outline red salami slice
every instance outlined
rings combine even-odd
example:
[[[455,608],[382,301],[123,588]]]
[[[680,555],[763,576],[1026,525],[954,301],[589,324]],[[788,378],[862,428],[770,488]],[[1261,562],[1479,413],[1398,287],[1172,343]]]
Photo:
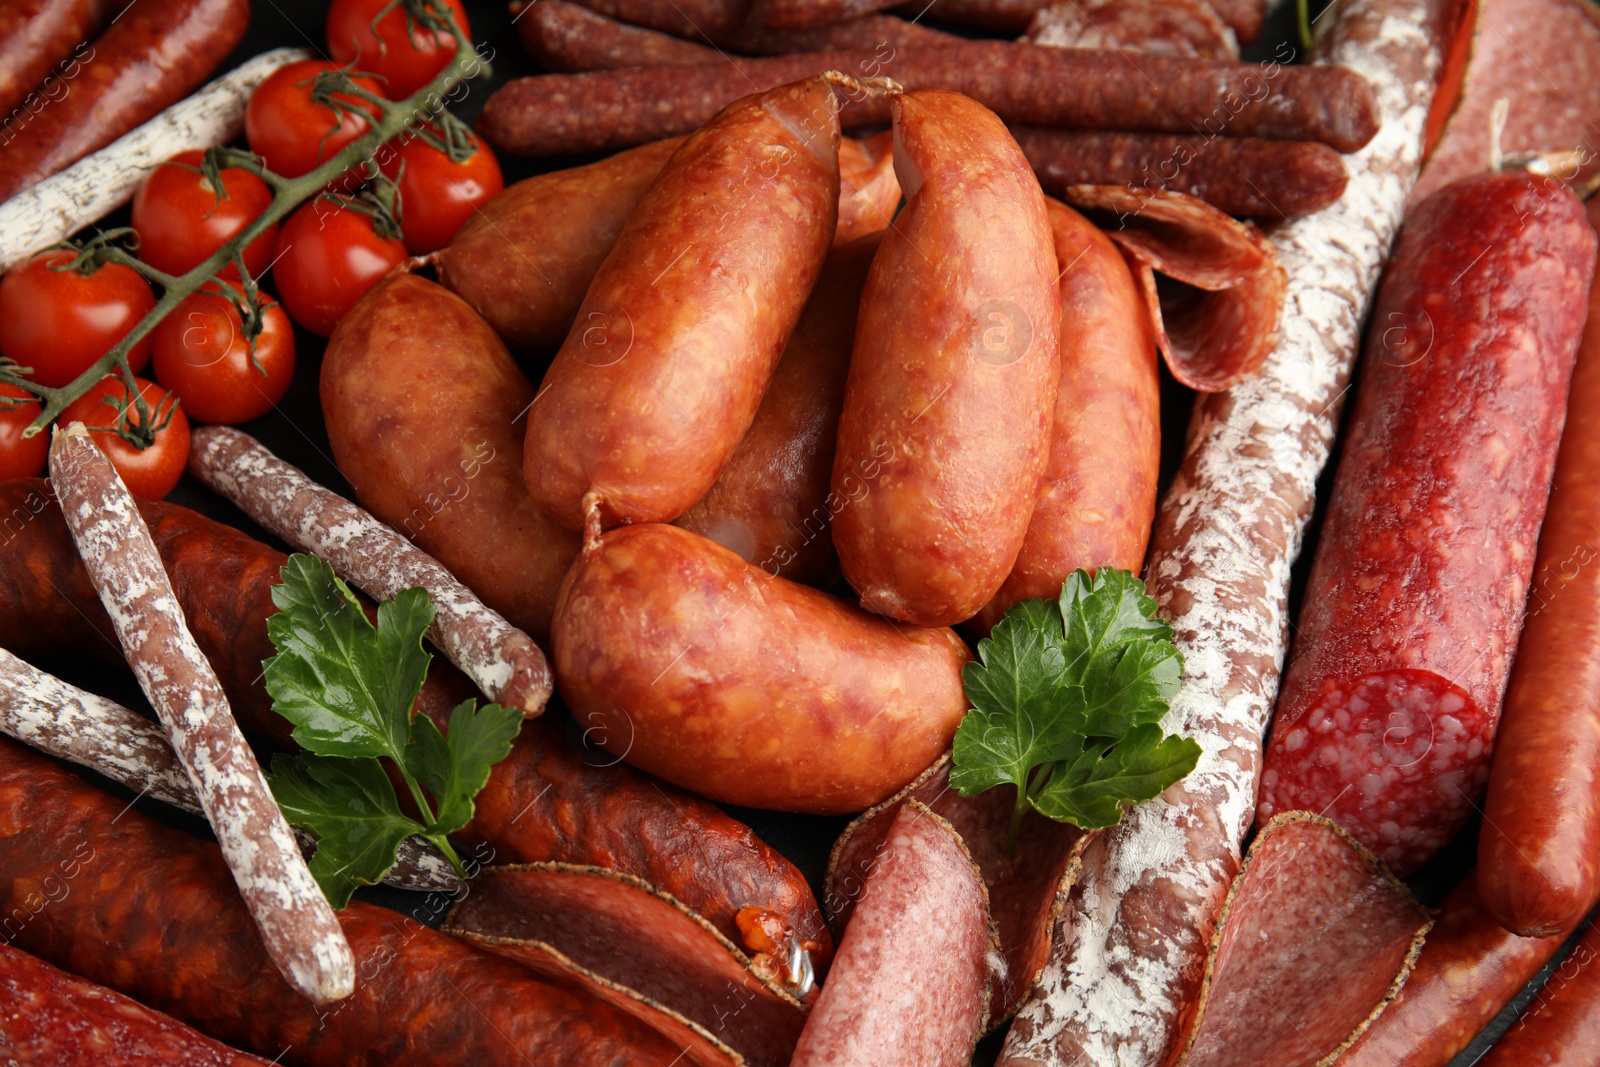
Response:
[[[1025,36],[1034,43],[1047,46],[1085,48],[1112,48],[1198,58],[1238,59],[1238,42],[1233,31],[1219,16],[1208,0],[1078,0],[1042,9],[1035,16]]]
[[[1410,973],[1434,919],[1374,856],[1334,823],[1308,812],[1291,812],[1276,818],[1258,834],[1229,892],[1213,936],[1201,990],[1178,1067],[1259,1067],[1263,1064],[1330,1064],[1385,1010]]]
[[[1415,870],[1449,840],[1467,819],[1485,784],[1495,726],[1522,619],[1595,262],[1596,236],[1576,198],[1554,179],[1509,173],[1463,179],[1430,198],[1409,216],[1373,314],[1357,398],[1265,758],[1257,819],[1295,808],[1326,812],[1403,874]]]
[[[790,1067],[967,1067],[988,1018],[991,967],[998,964],[998,941],[989,918],[987,893],[975,864],[954,828],[919,801],[907,799],[891,825],[837,953],[827,985],[812,1009]]]
[[[1238,221],[1193,196],[1169,190],[1139,190],[1122,186],[1075,186],[1065,189],[1064,198],[1076,206],[1098,212],[1109,237],[1123,248],[1142,283],[1160,348],[1174,377],[1200,392],[1220,392],[1251,376],[1260,368],[1277,343],[1289,278],[1272,246],[1249,224]],[[1158,287],[1156,273],[1182,285]]]
[[[1010,1019],[1048,959],[1053,929],[1093,836],[1030,812],[1024,817],[1014,855],[1005,848],[1015,793],[1007,788],[994,789],[967,799],[949,786],[950,759],[947,754],[900,794],[861,815],[846,828],[832,850],[827,877],[825,902],[837,933],[847,929],[857,902],[880,858],[895,818],[909,800],[926,806],[954,827],[983,876],[1006,965],[995,977],[989,1029],[994,1030]]]
[[[0,943],[0,1061],[12,1067],[62,1067],[73,1064],[103,1063],[121,1067],[259,1067],[268,1061],[227,1047],[167,1015],[149,1009],[127,997],[67,973],[6,944]]]
[[[489,951],[515,959],[549,977],[573,981],[684,1046],[703,1067],[748,1063],[753,1067],[784,1067],[806,1020],[806,1006],[777,980],[777,961],[761,956],[751,960],[713,927],[669,895],[634,877],[601,868],[546,863],[485,869],[474,878],[471,894],[451,912],[444,929]]]

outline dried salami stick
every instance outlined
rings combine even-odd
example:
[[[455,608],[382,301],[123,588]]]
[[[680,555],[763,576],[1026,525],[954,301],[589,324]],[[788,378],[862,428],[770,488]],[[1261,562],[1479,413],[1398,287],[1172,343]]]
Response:
[[[160,717],[172,747],[188,775],[270,956],[290,986],[317,1003],[348,997],[354,987],[354,958],[333,911],[313,877],[250,749],[233,718],[218,678],[192,637],[150,533],[116,471],[80,423],[74,423],[53,439],[50,456],[51,479],[80,555],[145,694]]]
[[[1315,484],[1329,453],[1365,313],[1418,168],[1424,122],[1440,58],[1431,18],[1436,0],[1344,0],[1319,54],[1321,63],[1342,63],[1368,78],[1380,103],[1384,124],[1370,145],[1347,161],[1351,178],[1342,198],[1327,210],[1275,229],[1270,237],[1289,276],[1289,307],[1280,342],[1256,378],[1198,401],[1185,462],[1158,513],[1147,579],[1173,627],[1189,673],[1164,728],[1194,737],[1205,750],[1195,771],[1161,797],[1131,810],[1093,857],[1062,920],[1064,935],[1034,995],[1014,1023],[1000,1063],[1073,1063],[1147,1067],[1165,1061],[1197,989],[1209,936],[1240,857],[1240,842],[1250,823],[1263,739],[1285,651],[1289,573],[1314,504]]]
[[[327,559],[339,574],[376,599],[390,599],[406,588],[424,586],[438,610],[429,634],[438,646],[490,699],[534,717],[542,712],[553,688],[546,657],[530,637],[488,607],[441,564],[359,506],[314,483],[299,470],[282,461],[248,435],[227,427],[213,426],[195,430],[189,465],[190,472],[288,543]]]
[[[114,702],[71,685],[0,649],[0,731],[41,751],[94,770],[143,796],[149,796],[197,815],[205,815],[193,787],[160,728],[142,716]],[[415,837],[401,842],[395,866],[383,881],[398,888],[427,892],[457,892],[463,885],[446,859],[433,846]],[[309,837],[297,833],[303,851],[315,844]]]
[[[723,61],[716,49],[653,29],[625,24],[565,0],[537,0],[517,17],[516,24],[524,47],[546,70],[568,72],[635,66],[691,65]]]

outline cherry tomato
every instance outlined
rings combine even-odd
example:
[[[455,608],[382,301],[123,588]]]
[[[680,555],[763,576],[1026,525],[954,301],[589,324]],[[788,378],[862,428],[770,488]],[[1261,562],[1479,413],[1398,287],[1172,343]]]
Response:
[[[22,435],[24,430],[40,415],[42,408],[37,401],[20,406],[8,407],[4,400],[0,400],[0,480],[38,476],[44,470],[48,453],[50,435],[47,430],[27,440]],[[19,387],[0,383],[0,398],[31,399],[32,395]]]
[[[103,264],[90,275],[50,268],[71,263],[76,254],[65,249],[40,253],[0,278],[0,354],[33,369],[32,380],[52,388],[67,385],[119,342],[154,306],[155,300],[147,282],[132,268],[116,263]],[[140,370],[149,359],[152,339],[147,334],[128,354],[133,370]]]
[[[460,163],[452,163],[448,154],[413,134],[409,140],[390,142],[379,154],[380,170],[398,184],[404,244],[413,255],[424,255],[445,247],[468,218],[481,206],[505,187],[498,162],[487,144],[479,140],[473,153]]]
[[[399,239],[382,237],[375,232],[373,219],[364,213],[319,197],[302,206],[285,222],[277,241],[275,275],[279,296],[294,321],[317,336],[328,337],[341,317],[381,278],[407,258],[405,247]]]
[[[286,65],[267,77],[256,89],[247,105],[245,125],[247,140],[252,151],[263,157],[269,169],[288,178],[304,175],[332,157],[371,128],[371,105],[349,94],[335,94],[335,99],[348,103],[355,111],[347,111],[313,101],[311,93],[320,72],[339,69],[336,64],[318,60],[305,60]],[[376,94],[383,92],[379,83],[371,77],[354,76],[354,83]],[[356,166],[341,180],[352,187],[360,181],[360,166]]]
[[[169,275],[183,275],[198,265],[253,221],[272,203],[273,193],[260,177],[243,168],[229,167],[221,172],[225,196],[219,197],[211,182],[197,171],[205,154],[200,150],[182,152],[152,171],[136,193],[132,209],[132,225],[140,235],[139,258]],[[245,265],[254,277],[259,277],[269,265],[277,228],[274,224],[248,245],[244,253]],[[237,277],[237,267],[230,266],[223,272],[226,277]]]
[[[148,407],[153,425],[158,426],[152,446],[140,450],[114,433],[119,418],[118,405],[128,397],[126,385],[119,376],[109,375],[66,408],[57,421],[62,428],[76,421],[90,428],[104,427],[92,434],[97,445],[107,454],[130,492],[146,499],[163,499],[176,485],[184,472],[190,447],[189,421],[174,395],[149,380],[135,377],[135,382]],[[137,409],[130,407],[128,418],[130,425],[140,425]]]
[[[326,30],[330,52],[335,61],[386,78],[384,93],[390,99],[399,100],[410,96],[437,76],[453,57],[457,42],[447,33],[426,30],[412,22],[410,26],[402,2],[391,0],[334,0],[329,9]],[[466,13],[460,0],[446,0],[459,28],[471,38]],[[376,17],[386,8],[390,9],[380,19]]]
[[[253,364],[241,317],[233,302],[212,288],[191,295],[156,329],[153,369],[158,380],[177,395],[190,419],[203,423],[239,424],[261,417],[280,401],[290,385],[295,365],[294,337],[288,317],[276,301],[264,306],[264,327],[256,342]]]

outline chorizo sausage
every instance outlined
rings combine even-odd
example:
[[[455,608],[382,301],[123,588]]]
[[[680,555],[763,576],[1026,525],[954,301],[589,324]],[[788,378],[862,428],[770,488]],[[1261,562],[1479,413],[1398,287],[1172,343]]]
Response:
[[[466,845],[491,847],[497,863],[560,861],[608,867],[633,874],[671,893],[737,943],[744,941],[736,916],[744,906],[762,907],[781,916],[798,937],[821,944],[814,958],[820,974],[832,954],[832,941],[803,875],[749,829],[713,805],[567,740],[568,723],[549,713],[525,724],[508,757],[496,765],[475,801],[475,818],[459,837]],[[287,558],[281,553],[185,508],[159,502],[140,502],[140,513],[150,527],[192,631],[217,671],[241,724],[282,744],[291,744],[289,721],[275,713],[260,677],[262,659],[275,654],[264,621],[276,611],[269,592]],[[46,656],[69,648],[97,658],[119,660],[120,650],[74,550],[47,481],[15,480],[0,484],[0,646],[23,656]],[[450,666],[435,661],[415,707],[445,728],[452,709],[474,689]],[[579,723],[578,731],[596,737],[592,724]]]
[[[47,98],[38,109],[25,108],[0,126],[0,202],[135,128],[198,87],[241,39],[249,21],[249,0],[144,0],[131,4],[94,43],[92,55],[70,64],[40,91]]]
[[[86,62],[91,45],[74,54],[74,49],[92,38],[117,5],[110,0],[9,0],[0,5],[0,116],[9,117],[58,65],[74,56],[79,63]]]
[[[1160,459],[1159,376],[1155,339],[1138,285],[1117,247],[1093,223],[1056,200],[1046,200],[1060,271],[1059,288],[1061,309],[1060,372],[1046,472],[1023,544],[1008,578],[972,621],[973,632],[986,635],[1009,607],[1022,599],[1059,597],[1063,581],[1077,568],[1113,567],[1136,572],[1142,564],[1154,516]]]
[[[559,692],[579,720],[604,730],[606,747],[636,766],[721,802],[778,810],[835,814],[861,810],[895,793],[942,753],[967,709],[960,674],[968,649],[951,630],[902,627],[817,590],[775,577],[714,542],[673,526],[637,523],[590,539],[561,589],[552,640]]]
[[[1576,197],[1554,179],[1506,172],[1463,179],[1411,211],[1374,310],[1357,397],[1264,761],[1258,820],[1295,808],[1322,812],[1341,823],[1403,875],[1416,869],[1448,841],[1471,814],[1484,784],[1503,692],[1520,629],[1595,262],[1596,235]]]
[[[830,83],[820,77],[742,98],[685,141],[635,208],[585,296],[576,324],[547,372],[528,417],[524,462],[527,484],[536,503],[570,530],[583,526],[585,495],[596,494],[605,523],[671,521],[702,498],[751,424],[783,349],[822,266],[836,227],[839,184],[837,103]]]
[[[837,562],[829,527],[837,502],[829,491],[838,424],[862,288],[882,236],[873,234],[832,253],[790,339],[755,420],[710,491],[674,524],[720,543],[770,574],[822,587],[838,575]]]
[[[834,516],[834,540],[845,575],[870,610],[921,625],[948,625],[971,618],[996,593],[1018,556],[1045,468],[1060,365],[1058,271],[1043,194],[1020,151],[994,113],[964,96],[927,89],[894,98],[895,166],[909,201],[877,253],[865,286],[840,425],[831,488],[837,498],[851,501]],[[882,466],[857,494],[867,464]]]
[[[0,823],[8,832],[0,842],[0,911],[10,943],[74,973],[117,990],[222,1040],[306,1067],[354,1067],[380,1056],[388,1063],[414,1066],[501,1062],[510,1048],[520,1061],[569,1067],[599,1063],[630,1067],[669,1067],[680,1049],[633,1019],[590,996],[539,979],[516,964],[485,954],[401,914],[353,900],[338,917],[356,956],[356,992],[338,1005],[318,1008],[273,974],[256,931],[214,846],[167,827],[8,740],[0,740]]]

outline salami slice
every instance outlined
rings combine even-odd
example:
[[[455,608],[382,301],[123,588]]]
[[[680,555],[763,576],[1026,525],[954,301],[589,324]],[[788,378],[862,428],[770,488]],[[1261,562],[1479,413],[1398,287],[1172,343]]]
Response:
[[[987,894],[976,867],[955,829],[919,801],[907,799],[894,818],[839,948],[827,985],[812,1009],[790,1067],[966,1067],[988,1018],[991,968],[998,963],[998,942],[989,918]]]
[[[1509,172],[1464,179],[1438,192],[1410,214],[1374,311],[1357,396],[1265,759],[1257,818],[1292,809],[1322,811],[1341,823],[1403,875],[1417,869],[1461,829],[1482,793],[1501,702],[1521,626],[1595,264],[1596,235],[1576,197],[1554,179]]]
[[[1287,638],[1286,607],[1291,566],[1313,508],[1316,483],[1329,453],[1362,321],[1419,162],[1423,125],[1440,54],[1433,33],[1434,0],[1343,0],[1324,17],[1321,60],[1358,70],[1376,93],[1384,122],[1374,142],[1346,160],[1351,176],[1342,199],[1329,209],[1274,229],[1269,237],[1291,279],[1281,339],[1256,377],[1197,402],[1185,460],[1158,514],[1146,576],[1185,656],[1187,677],[1164,728],[1196,738],[1204,751],[1195,772],[1154,801],[1136,807],[1091,850],[1060,926],[1062,933],[1035,995],[1019,1012],[1001,1057],[1005,1067],[1078,1064],[1155,1067],[1176,1047],[1179,1016],[1195,997],[1211,932],[1240,858],[1240,843],[1251,821],[1262,742]]]
[[[1238,59],[1238,42],[1232,29],[1221,19],[1208,0],[1079,0],[1046,8],[1036,14],[1025,36],[1038,45],[1078,48],[1111,48],[1197,58]]]

